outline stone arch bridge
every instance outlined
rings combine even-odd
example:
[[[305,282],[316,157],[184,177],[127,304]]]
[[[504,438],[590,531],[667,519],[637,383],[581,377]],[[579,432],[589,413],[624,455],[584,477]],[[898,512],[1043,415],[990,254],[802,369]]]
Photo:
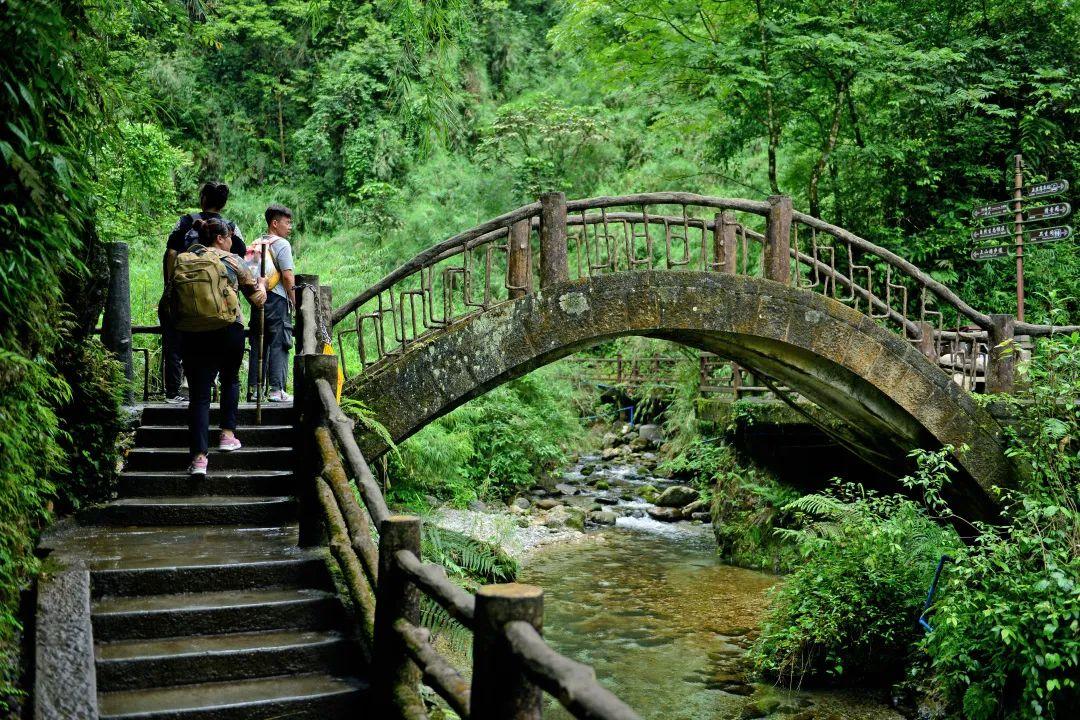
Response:
[[[992,517],[995,505],[993,487],[1009,484],[1013,470],[1003,451],[1000,425],[972,397],[968,389],[1011,390],[1015,338],[1047,334],[1055,328],[1014,322],[1011,317],[984,315],[904,259],[844,230],[792,209],[790,199],[780,195],[761,202],[671,192],[569,201],[556,192],[432,247],[332,313],[341,357],[357,373],[348,380],[346,394],[364,401],[397,443],[445,413],[503,383],[592,345],[627,334],[659,338],[710,351],[802,396],[841,421],[827,431],[861,457],[895,478],[909,468],[908,452],[915,448],[955,447],[960,476],[948,492],[969,517]],[[372,433],[360,442],[369,459],[387,450],[385,444]]]

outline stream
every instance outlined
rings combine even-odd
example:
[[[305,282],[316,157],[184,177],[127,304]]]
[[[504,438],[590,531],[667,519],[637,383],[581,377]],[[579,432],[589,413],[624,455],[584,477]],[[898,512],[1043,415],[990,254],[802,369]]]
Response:
[[[846,718],[902,718],[887,705],[883,691],[790,691],[750,681],[744,666],[744,654],[756,637],[756,630],[768,606],[768,590],[783,580],[777,576],[725,565],[717,559],[715,542],[708,524],[685,522],[659,522],[643,513],[650,506],[633,491],[650,483],[660,490],[674,483],[654,477],[627,457],[624,462],[598,463],[595,457],[587,457],[567,471],[562,481],[578,490],[564,501],[581,507],[596,499],[619,516],[614,525],[589,530],[593,542],[547,547],[534,554],[523,569],[518,581],[545,587],[545,638],[560,652],[594,667],[601,682],[648,720],[704,720],[765,717],[831,720]],[[572,717],[550,697],[544,718],[566,720]],[[584,464],[597,464],[591,476],[585,478],[580,471]]]

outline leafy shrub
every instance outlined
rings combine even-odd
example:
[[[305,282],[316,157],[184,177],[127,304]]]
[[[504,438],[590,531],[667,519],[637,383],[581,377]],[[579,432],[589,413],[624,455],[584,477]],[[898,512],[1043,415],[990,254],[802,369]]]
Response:
[[[1080,412],[1074,400],[1080,393],[1080,336],[1044,340],[1027,372],[1031,390],[1011,402],[1018,421],[1011,428],[1010,454],[1029,470],[1021,487],[1003,494],[1005,527],[984,527],[972,545],[961,550],[945,578],[933,620],[935,631],[927,636],[925,645],[946,701],[970,720],[1005,718],[1067,717],[1080,706],[1080,487]]]
[[[120,409],[125,381],[120,365],[98,340],[92,339],[76,345],[62,348],[56,361],[71,387],[70,400],[59,407],[60,427],[64,432],[62,444],[67,460],[54,476],[60,512],[75,510],[84,504],[108,500],[115,488],[120,451],[117,439],[123,429],[123,420]]]
[[[921,633],[916,621],[936,564],[943,554],[954,552],[957,543],[954,532],[935,523],[921,506],[899,495],[879,496],[853,484],[839,484],[825,493],[806,495],[784,508],[802,516],[806,526],[797,530],[776,530],[796,541],[805,560],[775,593],[774,603],[751,655],[758,670],[791,686],[805,682],[848,684],[886,681],[899,677]]]
[[[426,427],[400,447],[400,459],[391,459],[391,476],[395,478],[390,499],[419,501],[425,493],[461,505],[476,497],[505,498],[532,486],[538,476],[565,462],[566,450],[575,438],[582,434],[579,421],[569,408],[569,387],[540,371],[503,385],[457,409]]]

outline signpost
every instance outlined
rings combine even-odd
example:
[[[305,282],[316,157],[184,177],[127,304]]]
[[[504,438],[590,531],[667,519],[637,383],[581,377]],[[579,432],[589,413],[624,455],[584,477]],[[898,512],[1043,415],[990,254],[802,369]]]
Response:
[[[1013,215],[1011,227],[1005,222],[998,221],[994,224],[975,228],[969,235],[975,242],[1012,236],[1014,244],[972,248],[970,255],[972,260],[990,260],[1015,254],[1016,264],[1017,320],[1022,322],[1024,318],[1024,286],[1023,263],[1025,242],[1029,245],[1052,243],[1070,238],[1073,234],[1073,227],[1064,225],[1025,230],[1025,224],[1036,223],[1067,218],[1073,210],[1068,202],[1055,202],[1025,209],[1024,202],[1061,195],[1069,190],[1068,180],[1060,179],[1037,183],[1025,187],[1023,183],[1023,159],[1020,153],[1014,157],[1013,172],[1012,200],[972,208],[972,218],[977,221]]]

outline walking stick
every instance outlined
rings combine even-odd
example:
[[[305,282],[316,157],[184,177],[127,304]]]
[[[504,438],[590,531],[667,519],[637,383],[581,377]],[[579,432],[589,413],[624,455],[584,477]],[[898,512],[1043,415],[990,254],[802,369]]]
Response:
[[[263,366],[265,322],[265,305],[268,298],[264,298],[264,304],[260,306],[259,323],[259,339],[257,351],[257,378],[258,384],[256,394],[256,425],[261,426],[262,415],[261,414],[263,389]],[[263,253],[266,247],[264,243],[259,250],[259,271],[260,287],[265,277],[265,259]]]

